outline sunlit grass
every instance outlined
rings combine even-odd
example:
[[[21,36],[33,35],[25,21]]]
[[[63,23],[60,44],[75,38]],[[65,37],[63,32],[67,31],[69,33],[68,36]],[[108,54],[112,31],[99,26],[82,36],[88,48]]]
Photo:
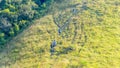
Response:
[[[77,39],[76,38],[75,43],[72,44],[71,41],[74,33],[73,32],[74,28],[73,24],[70,24],[71,29],[72,33],[67,33],[71,36],[67,38],[62,38],[62,36],[59,36],[57,32],[58,28],[54,23],[51,15],[47,15],[44,17],[35,21],[35,24],[30,27],[23,32],[14,39],[8,45],[12,46],[12,49],[10,49],[8,55],[7,53],[6,57],[9,58],[8,63],[6,63],[7,68],[9,65],[10,67],[11,68],[119,68],[120,66],[120,53],[119,55],[120,49],[120,27],[120,23],[119,16],[116,14],[112,14],[112,10],[115,8],[113,6],[112,9],[108,9],[105,15],[99,18],[99,19],[103,21],[96,20],[98,19],[94,14],[93,16],[95,17],[91,18],[89,17],[90,13],[86,10],[82,16],[81,15],[79,20],[81,23],[81,18],[85,20],[83,21],[88,23],[85,24],[85,29],[87,36],[87,41],[83,47],[77,42],[81,42],[81,40]],[[51,57],[50,50],[50,46],[51,42],[55,39],[57,41],[57,45],[55,48],[56,53],[52,56]],[[91,7],[97,10],[98,8],[98,11],[101,7],[98,5],[96,3],[95,5],[100,7]],[[8,62],[3,60],[7,58],[3,58],[2,62]],[[3,63],[0,63],[1,66],[5,66],[5,64],[1,65]],[[100,2],[98,3],[103,3],[104,1]],[[80,2],[78,1],[76,0],[76,2]],[[91,23],[93,24],[89,24],[89,22]],[[77,32],[80,33],[80,31]],[[77,38],[79,36],[78,34]],[[71,48],[71,50],[68,49]],[[80,50],[81,48],[81,52]]]

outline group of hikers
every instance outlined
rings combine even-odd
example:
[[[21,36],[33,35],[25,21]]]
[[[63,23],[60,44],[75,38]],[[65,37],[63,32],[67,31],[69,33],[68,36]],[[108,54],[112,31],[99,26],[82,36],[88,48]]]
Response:
[[[55,51],[54,48],[57,44],[56,40],[53,40],[51,44],[50,49],[51,55],[53,55]],[[62,31],[59,27],[58,32],[59,36],[60,35]]]
[[[64,25],[60,26],[58,22],[54,21],[56,25],[57,25],[59,29],[58,30],[58,35],[60,35],[63,31],[65,28],[66,27],[68,26],[71,21],[71,17],[77,14],[83,10],[81,9],[79,10],[75,8],[73,8],[72,11],[72,15],[65,21]],[[54,51],[55,47],[57,44],[56,40],[54,39],[51,44],[51,48],[50,49],[51,55],[53,55],[55,51],[55,49]],[[82,9],[83,7],[85,11],[86,7],[86,2],[87,1],[83,2],[83,4]],[[73,7],[79,6],[81,4],[77,4]],[[61,17],[61,13],[59,16]],[[87,38],[86,35],[85,37]]]
[[[64,25],[60,27],[61,26],[58,26],[59,30],[58,28],[58,34],[59,36],[62,32],[62,31],[68,24],[69,23],[72,16],[70,16],[70,18],[66,21]],[[50,51],[52,56],[53,55],[55,51],[55,49],[54,49],[57,44],[57,41],[55,40],[53,40],[50,46]],[[72,10],[73,14],[74,14],[78,11],[75,9]],[[57,23],[57,25],[58,25],[58,24]]]

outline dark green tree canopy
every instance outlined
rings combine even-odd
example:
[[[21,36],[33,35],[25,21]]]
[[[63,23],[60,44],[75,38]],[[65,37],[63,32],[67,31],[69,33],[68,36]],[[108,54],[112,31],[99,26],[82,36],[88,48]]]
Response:
[[[5,40],[7,40],[16,35],[17,35],[20,30],[23,30],[32,23],[32,19],[33,20],[40,17],[40,16],[44,15],[44,14],[46,11],[46,9],[52,0],[0,0],[0,34],[4,35],[3,34],[5,35],[0,37],[0,42],[5,42]],[[4,44],[2,43],[0,43],[0,44]]]

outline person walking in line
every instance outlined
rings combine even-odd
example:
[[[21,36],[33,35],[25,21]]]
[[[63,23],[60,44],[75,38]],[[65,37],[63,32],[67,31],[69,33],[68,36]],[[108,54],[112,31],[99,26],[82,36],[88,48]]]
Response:
[[[50,47],[52,48],[50,49],[51,55],[53,55],[55,51],[54,48],[57,44],[57,43],[54,39]]]

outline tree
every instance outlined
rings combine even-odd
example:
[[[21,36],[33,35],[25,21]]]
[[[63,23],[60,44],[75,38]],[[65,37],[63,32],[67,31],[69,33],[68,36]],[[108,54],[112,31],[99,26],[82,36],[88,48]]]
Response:
[[[11,27],[12,27],[11,23],[6,19],[8,18],[3,18],[3,16],[0,20],[0,29],[2,29],[2,31],[7,32],[8,32]]]
[[[9,34],[10,36],[14,36],[14,32],[13,28],[11,28]]]
[[[17,32],[20,30],[19,25],[15,24],[14,25],[14,31]]]
[[[0,8],[3,9],[6,7],[6,0],[1,0],[0,2],[0,6],[3,6],[1,7]]]
[[[18,18],[19,22],[21,20],[29,20],[33,19],[33,18],[35,14],[36,10],[33,9],[38,6],[34,3],[31,2],[27,4],[21,4],[19,8],[19,14],[18,12],[19,16]]]
[[[4,33],[0,33],[0,44],[1,44],[5,43],[5,39],[4,38],[5,34]],[[0,47],[1,47],[1,46],[0,45]]]

